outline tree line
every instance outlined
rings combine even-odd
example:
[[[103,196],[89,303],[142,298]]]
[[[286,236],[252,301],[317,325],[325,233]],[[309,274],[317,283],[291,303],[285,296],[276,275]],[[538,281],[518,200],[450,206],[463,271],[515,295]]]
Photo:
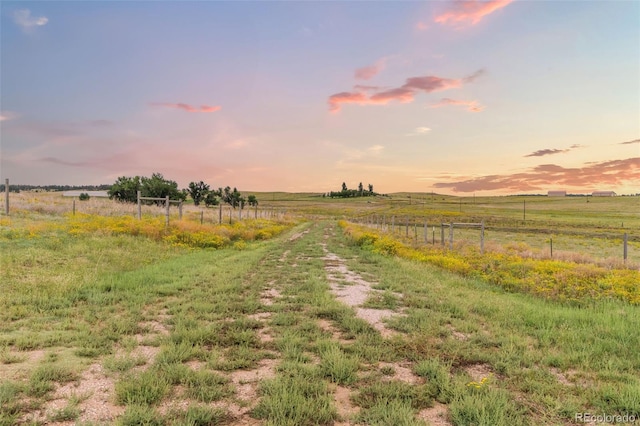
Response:
[[[365,189],[361,181],[356,189],[349,189],[344,181],[343,183],[341,191],[332,191],[327,194],[331,198],[345,198],[356,197],[373,196],[380,195],[373,191],[373,185],[368,183],[368,189]]]
[[[138,176],[130,177],[123,176],[118,178],[114,184],[107,191],[109,198],[124,202],[136,203],[138,190],[142,197],[157,198],[164,198],[168,196],[170,200],[183,201],[190,197],[197,207],[202,203],[208,207],[216,206],[221,203],[228,204],[234,208],[238,207],[243,208],[245,204],[252,206],[258,206],[258,201],[255,195],[250,195],[246,198],[235,188],[227,187],[214,190],[207,184],[202,181],[189,183],[187,188],[180,189],[175,181],[167,179],[160,173],[153,173],[151,177]],[[157,205],[163,202],[157,200]]]
[[[73,185],[33,185],[13,184],[9,184],[9,191],[17,193],[21,191],[32,191],[37,190],[47,192],[82,190],[93,191],[102,191],[107,190],[112,186],[108,184],[96,185],[85,185],[81,186]],[[5,185],[3,182],[0,186],[0,192],[5,192]]]

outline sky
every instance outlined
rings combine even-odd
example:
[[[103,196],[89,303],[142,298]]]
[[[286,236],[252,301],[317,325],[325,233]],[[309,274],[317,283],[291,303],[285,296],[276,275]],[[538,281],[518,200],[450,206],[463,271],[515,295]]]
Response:
[[[323,192],[372,184],[376,192],[434,192],[460,196],[541,193],[556,189],[581,194],[603,189],[625,194],[640,193],[640,1],[585,1],[501,0],[473,1],[243,1],[77,1],[0,1],[0,178],[15,184],[111,184],[120,176],[160,174],[184,187],[193,181],[204,181],[214,188],[228,186],[254,191]]]

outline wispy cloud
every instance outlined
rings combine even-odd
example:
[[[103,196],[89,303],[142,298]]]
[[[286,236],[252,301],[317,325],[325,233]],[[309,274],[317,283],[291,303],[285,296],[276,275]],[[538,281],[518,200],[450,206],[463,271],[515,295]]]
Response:
[[[640,144],[640,139],[636,139],[634,140],[629,141],[618,143],[622,145]]]
[[[434,108],[452,105],[455,106],[461,106],[466,107],[467,110],[473,112],[478,112],[483,111],[485,107],[479,104],[478,101],[472,100],[456,100],[448,98],[442,98],[439,102],[434,104],[430,105],[430,107]]]
[[[335,112],[339,111],[342,103],[353,103],[362,105],[369,104],[374,104],[383,105],[393,101],[398,101],[402,103],[412,102],[417,94],[421,92],[429,93],[462,87],[464,84],[472,82],[483,74],[485,70],[479,70],[474,73],[466,77],[459,79],[446,78],[435,76],[427,76],[411,77],[406,79],[405,84],[399,87],[379,91],[371,95],[366,95],[363,91],[347,92],[338,93],[330,96],[328,101],[330,111]]]
[[[374,154],[378,154],[382,152],[383,151],[385,147],[381,145],[374,145],[370,147],[369,146],[368,151]]]
[[[428,29],[429,28],[428,24],[422,21],[420,21],[415,25],[415,29],[418,31],[424,31]]]
[[[523,157],[540,157],[549,155],[553,155],[563,153],[570,151],[569,149],[542,149],[534,152]]]
[[[32,31],[37,27],[46,25],[48,22],[48,18],[44,16],[36,17],[31,15],[31,11],[28,9],[21,9],[15,11],[13,15],[14,21],[17,25],[21,27],[23,31],[28,33]]]
[[[578,144],[574,144],[569,147],[570,148],[564,149],[551,148],[538,150],[524,156],[525,157],[539,157],[564,153],[577,149],[583,148],[585,145]]]
[[[640,181],[640,157],[621,160],[615,160],[590,164],[580,168],[567,168],[553,164],[539,165],[525,172],[506,175],[491,175],[454,182],[441,182],[433,185],[437,188],[449,188],[456,192],[466,192],[500,190],[524,191],[539,190],[549,187],[562,187],[589,188],[611,186]]]
[[[514,0],[491,0],[487,1],[471,0],[466,0],[462,1],[455,1],[451,2],[452,6],[449,10],[436,16],[434,21],[444,25],[462,26],[469,25],[474,25],[481,21],[486,16],[510,4]]]
[[[178,109],[181,109],[188,112],[202,112],[206,113],[219,111],[223,107],[219,106],[202,105],[199,107],[183,103],[164,103],[154,102],[149,105],[155,106],[159,106]]]
[[[418,127],[411,133],[406,134],[406,136],[420,136],[428,134],[431,130],[431,128],[422,126],[424,127]]]
[[[11,111],[6,111],[6,110],[0,112],[0,122],[12,120],[18,117],[18,114],[15,113]]]

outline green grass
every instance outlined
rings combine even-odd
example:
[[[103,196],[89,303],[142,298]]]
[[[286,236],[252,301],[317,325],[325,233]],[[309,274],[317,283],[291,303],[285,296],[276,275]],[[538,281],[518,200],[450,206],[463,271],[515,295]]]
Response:
[[[252,415],[270,425],[331,424],[340,419],[333,393],[337,386],[350,390],[352,403],[361,410],[354,420],[367,424],[421,425],[417,414],[437,401],[446,405],[451,424],[568,424],[576,412],[640,415],[640,353],[640,308],[619,301],[597,301],[579,304],[542,300],[529,295],[509,293],[480,279],[462,277],[422,263],[377,254],[353,245],[340,231],[334,220],[305,223],[275,240],[247,244],[242,250],[231,247],[219,250],[185,249],[131,236],[64,235],[53,227],[30,238],[28,232],[2,229],[0,247],[3,251],[0,309],[0,425],[12,424],[44,407],[56,385],[80,380],[81,369],[98,362],[115,382],[115,401],[126,408],[115,424],[183,425],[230,424],[240,421],[223,408],[213,409],[205,404],[240,404],[229,376],[239,370],[254,370],[266,358],[277,360],[273,376],[260,381]],[[326,276],[323,247],[345,259],[347,267],[373,282],[380,291],[369,295],[365,307],[404,312],[386,323],[399,334],[387,339],[332,295]],[[319,205],[328,216],[341,213],[421,214],[421,209],[451,213],[456,201],[448,198],[429,205],[408,205],[400,196],[387,200],[346,200],[336,203],[307,196],[303,201],[277,201],[303,210]],[[620,212],[578,219],[564,212],[574,200],[531,202],[531,222],[537,226],[552,213],[564,227],[586,229],[594,223],[616,233],[615,221],[624,216],[625,227],[635,224],[625,200],[619,199]],[[491,208],[517,223],[516,199],[479,200],[475,208],[463,204],[463,212],[469,220]],[[50,418],[82,422],[77,406],[72,401]],[[397,380],[395,362],[410,366],[416,377],[415,384]],[[479,388],[470,385],[474,368],[492,372],[491,378]],[[133,351],[151,342],[159,354],[150,361]],[[261,291],[275,287],[280,295],[269,306],[261,302]],[[160,404],[184,399],[185,410],[159,411]],[[593,200],[588,207],[602,213],[607,207],[605,201]],[[29,350],[46,349],[45,357],[32,362]],[[339,336],[320,327],[320,319],[329,323]],[[292,241],[287,237],[305,230],[309,233]],[[273,341],[261,341],[260,334],[267,330]],[[165,332],[157,333],[149,323],[161,324]],[[263,321],[249,315],[268,312]],[[379,361],[391,364],[378,370]]]

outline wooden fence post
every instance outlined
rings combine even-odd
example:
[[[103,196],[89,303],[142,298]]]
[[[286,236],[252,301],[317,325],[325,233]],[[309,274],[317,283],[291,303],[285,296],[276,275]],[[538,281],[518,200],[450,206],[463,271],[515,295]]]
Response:
[[[428,244],[428,225],[427,221],[425,221],[424,226],[424,231],[425,245]]]
[[[408,237],[409,233],[408,235],[409,230],[408,232],[409,219],[407,215],[406,220],[406,235],[404,236]]]
[[[203,224],[203,220],[204,212],[205,211],[201,210],[200,219],[200,224]]]
[[[184,202],[180,201],[178,206],[179,210],[179,219],[181,220],[183,216],[183,203]]]
[[[444,229],[444,223],[441,223],[441,244],[443,248],[445,246]]]
[[[396,216],[392,216],[391,225],[391,231],[392,235],[394,233],[395,217]]]
[[[166,196],[165,202],[166,210],[166,217],[165,224],[168,228],[169,224],[169,211],[170,207],[169,196]]]
[[[450,223],[449,238],[449,249],[452,250],[453,250],[453,239],[454,241],[453,232],[454,228],[453,226],[453,222]]]
[[[624,233],[623,246],[623,256],[624,262],[626,265],[627,260],[628,250],[628,234],[626,233]]]
[[[137,192],[137,212],[138,218],[140,221],[141,217],[141,192],[139,189]]]
[[[481,225],[481,239],[480,243],[481,249],[481,254],[484,254],[484,230],[485,232],[484,220],[482,220]]]
[[[222,204],[220,201],[219,208],[219,224],[223,223],[222,222]]]
[[[73,199],[72,206],[72,213],[75,217],[76,208],[75,199]]]

